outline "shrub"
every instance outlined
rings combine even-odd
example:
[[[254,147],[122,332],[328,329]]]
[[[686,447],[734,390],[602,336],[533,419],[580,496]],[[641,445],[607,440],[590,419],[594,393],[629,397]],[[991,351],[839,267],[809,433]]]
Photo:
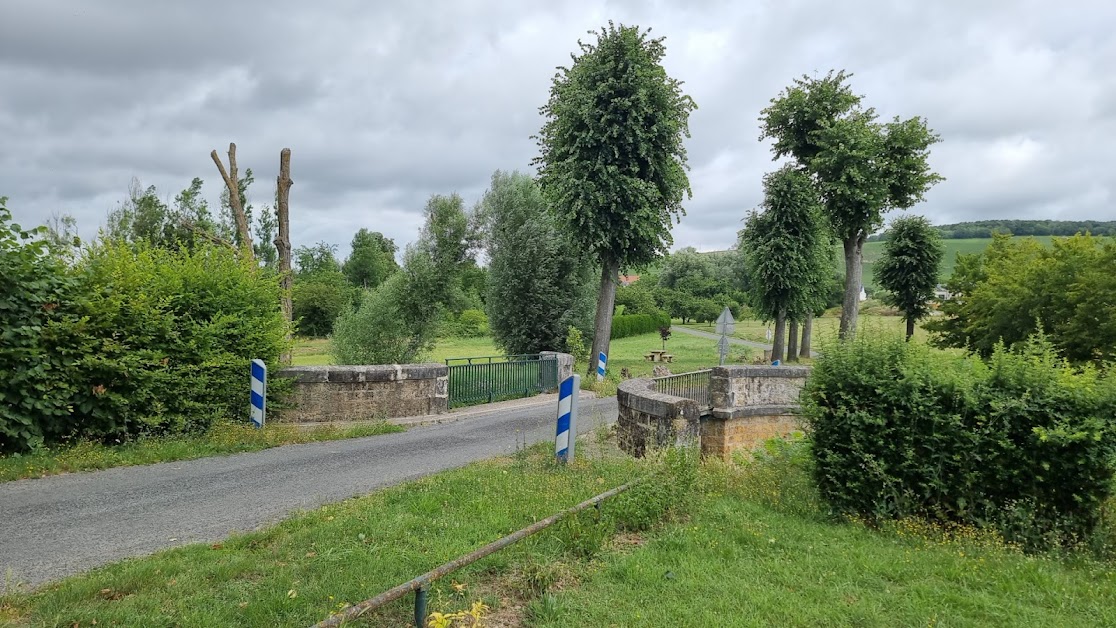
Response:
[[[454,326],[454,334],[459,337],[466,338],[483,337],[489,335],[489,322],[488,318],[483,311],[476,309],[466,309],[458,316]]]
[[[656,332],[662,327],[669,327],[671,323],[669,316],[661,312],[653,315],[649,314],[619,315],[613,317],[612,325],[611,338],[616,339]]]
[[[1112,490],[1116,382],[1093,369],[1075,370],[1056,358],[1049,344],[1041,336],[1015,352],[997,348],[987,365],[974,357],[963,357],[904,342],[900,336],[873,339],[865,336],[826,348],[803,392],[803,409],[814,441],[815,477],[822,497],[838,513],[876,520],[915,517],[998,528],[1006,539],[1034,549],[1084,540],[1093,529]]]
[[[73,304],[76,287],[64,266],[41,238],[41,230],[28,232],[11,222],[11,214],[5,206],[6,198],[0,197],[0,374],[0,451],[25,450],[39,445],[52,436],[51,430],[67,419],[73,388],[66,370],[73,359],[58,340],[58,326],[76,319]]]

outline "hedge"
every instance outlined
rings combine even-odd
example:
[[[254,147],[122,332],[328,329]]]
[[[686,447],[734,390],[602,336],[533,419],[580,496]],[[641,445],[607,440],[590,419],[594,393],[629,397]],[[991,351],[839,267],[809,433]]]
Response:
[[[611,338],[616,339],[656,332],[662,327],[670,327],[671,323],[670,316],[664,313],[654,314],[619,315],[613,317],[611,332]]]
[[[871,520],[911,517],[997,529],[1008,540],[1034,550],[1076,544],[1089,538],[1113,489],[1114,426],[1116,422],[1116,377],[1091,368],[1076,370],[1058,359],[1046,339],[1034,339],[1017,352],[998,348],[987,362],[904,342],[902,338],[859,338],[827,347],[803,390],[803,412],[812,436],[816,479],[821,494],[835,512]]]

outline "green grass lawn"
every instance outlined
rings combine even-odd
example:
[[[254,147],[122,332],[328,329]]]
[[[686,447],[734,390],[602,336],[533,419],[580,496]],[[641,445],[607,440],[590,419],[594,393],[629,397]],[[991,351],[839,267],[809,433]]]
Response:
[[[73,445],[39,449],[26,454],[0,456],[0,482],[73,472],[183,460],[259,450],[282,445],[369,436],[402,431],[402,427],[382,422],[343,428],[326,425],[303,429],[293,425],[270,423],[260,430],[245,424],[219,423],[202,435],[176,437],[144,438],[113,446],[83,440]]]
[[[784,459],[741,467],[710,463],[701,468],[694,490],[673,515],[645,530],[597,539],[594,514],[560,525],[438,581],[431,592],[430,612],[452,612],[485,602],[492,626],[566,626],[1089,626],[1116,625],[1116,565],[1077,558],[1026,556],[978,532],[947,537],[911,521],[879,530],[825,519],[802,465]],[[536,447],[515,456],[483,462],[295,516],[270,529],[239,535],[214,545],[194,545],[112,565],[30,592],[0,597],[0,621],[29,626],[116,625],[171,626],[306,626],[558,510],[652,470],[655,464],[592,452],[567,469],[552,466],[548,447]],[[406,626],[413,608],[411,595],[356,623],[381,626]],[[642,503],[648,493],[625,503],[605,502],[605,518]]]
[[[858,333],[874,334],[872,333],[905,334],[905,320],[898,316],[881,316],[861,314],[858,318]],[[753,319],[735,320],[734,336],[741,339],[770,344],[766,337],[766,331],[774,328],[774,324]],[[840,322],[839,311],[836,316],[828,315],[814,319],[813,328],[813,343],[815,348],[829,339],[836,339]],[[686,327],[715,334],[715,325],[711,323],[683,325]],[[916,325],[914,339],[924,341],[929,339],[929,334],[920,325]]]

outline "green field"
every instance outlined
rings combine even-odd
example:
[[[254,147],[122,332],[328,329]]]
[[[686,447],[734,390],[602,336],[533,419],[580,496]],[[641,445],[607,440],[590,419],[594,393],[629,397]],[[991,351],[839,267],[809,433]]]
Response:
[[[862,313],[858,318],[858,332],[862,334],[884,333],[889,334],[905,334],[905,320],[899,316],[882,316]],[[734,321],[734,337],[750,341],[770,343],[766,338],[766,331],[774,329],[774,324],[752,319]],[[835,339],[839,329],[840,319],[839,310],[832,314],[828,313],[824,316],[815,318],[813,326],[813,336],[814,350],[820,344],[830,339]],[[687,328],[714,333],[716,328],[713,323],[687,324]],[[916,325],[914,340],[926,340],[930,336],[920,325]]]
[[[944,283],[949,278],[953,271],[957,254],[964,254],[981,253],[993,241],[989,238],[978,238],[974,239],[961,239],[943,240],[945,251],[939,275],[940,282]],[[874,264],[881,256],[883,252],[884,242],[867,242],[864,247],[864,282],[868,289],[878,288],[874,276]],[[843,276],[843,253],[838,245],[837,252],[837,258],[840,271]],[[1049,246],[1052,240],[1052,236],[1026,236],[1033,237],[1044,244]]]

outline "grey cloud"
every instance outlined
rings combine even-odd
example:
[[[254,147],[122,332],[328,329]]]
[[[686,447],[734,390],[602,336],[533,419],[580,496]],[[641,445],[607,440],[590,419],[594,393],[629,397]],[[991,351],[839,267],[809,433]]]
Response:
[[[692,117],[689,150],[694,196],[674,233],[676,245],[713,249],[732,245],[742,217],[760,202],[762,174],[775,168],[767,144],[758,141],[758,112],[795,77],[842,67],[854,72],[853,85],[883,117],[923,115],[944,140],[933,151],[933,165],[947,177],[915,210],[940,223],[994,217],[1111,218],[1116,178],[1109,169],[1116,123],[1115,41],[1109,36],[1116,9],[1083,2],[886,2],[831,3],[814,1],[735,3],[725,0],[526,3],[509,0],[404,5],[350,1],[323,8],[294,1],[157,3],[120,0],[94,3],[50,0],[0,8],[0,190],[22,222],[43,221],[53,210],[74,213],[85,235],[92,234],[135,176],[171,197],[197,175],[206,180],[205,192],[214,206],[221,187],[208,152],[237,142],[241,167],[255,170],[254,203],[270,203],[279,148],[292,148],[292,224],[296,246],[326,239],[343,250],[358,227],[379,229],[402,244],[414,238],[430,194],[460,192],[470,204],[479,198],[493,169],[530,171],[540,116],[556,66],[567,64],[579,38],[611,19],[653,27],[653,34],[667,37],[666,66],[700,105]]]

